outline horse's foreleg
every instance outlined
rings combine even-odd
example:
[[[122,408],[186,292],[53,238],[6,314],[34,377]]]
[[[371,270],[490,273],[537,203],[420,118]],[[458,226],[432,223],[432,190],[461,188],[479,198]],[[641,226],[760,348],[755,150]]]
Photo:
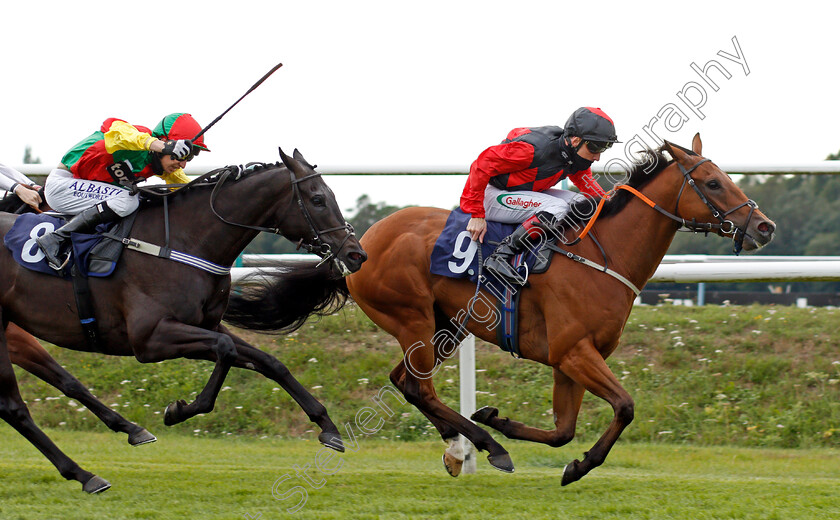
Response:
[[[566,466],[561,484],[565,485],[577,481],[597,466],[601,465],[624,429],[634,419],[634,402],[615,377],[600,354],[589,340],[583,340],[563,356],[558,368],[588,391],[608,402],[614,410],[614,416],[607,429],[591,449],[585,453],[583,461],[575,460]]]
[[[6,330],[7,344],[11,362],[60,390],[65,395],[80,402],[113,431],[128,433],[128,443],[135,446],[156,441],[156,437],[140,426],[129,421],[103,404],[80,382],[59,364],[41,345],[35,338],[10,322]]]
[[[255,371],[279,383],[282,387],[298,404],[312,421],[320,427],[322,431],[319,435],[319,441],[326,446],[341,452],[345,450],[339,430],[330,418],[326,408],[302,385],[298,382],[284,364],[274,357],[250,345],[240,338],[231,333],[224,327],[220,325],[219,330],[232,338],[236,346],[237,356],[234,362],[234,366]]]
[[[83,486],[83,490],[89,493],[97,493],[108,489],[110,485],[107,481],[83,469],[59,449],[34,423],[20,394],[7,346],[4,329],[0,326],[0,417],[7,422],[35,446],[58,470],[65,479],[79,481]]]
[[[566,444],[574,438],[577,417],[585,389],[558,370],[554,369],[553,406],[555,429],[549,430],[534,428],[508,418],[499,418],[497,408],[485,406],[474,413],[471,418],[477,422],[487,425],[501,432],[508,438],[543,443],[553,447],[558,447]]]
[[[204,359],[215,360],[215,366],[207,383],[191,404],[182,399],[169,404],[165,410],[164,424],[173,425],[184,421],[201,413],[207,413],[213,410],[217,396],[231,367],[237,356],[236,348],[230,336],[217,332],[189,325],[169,319],[162,319],[152,330],[146,341],[136,341],[132,343],[135,356],[140,362],[147,363],[179,358]]]

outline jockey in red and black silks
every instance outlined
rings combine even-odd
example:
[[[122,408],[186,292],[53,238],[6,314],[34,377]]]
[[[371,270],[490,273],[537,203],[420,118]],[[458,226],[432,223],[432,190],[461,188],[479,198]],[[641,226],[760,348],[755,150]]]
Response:
[[[617,141],[613,120],[599,108],[581,107],[568,119],[564,128],[549,126],[513,129],[505,140],[484,150],[472,164],[467,182],[461,197],[461,210],[472,216],[467,228],[474,241],[482,241],[486,230],[486,220],[523,224],[485,260],[485,267],[514,282],[521,283],[521,279],[510,267],[509,260],[528,246],[528,240],[537,236],[538,213],[546,212],[546,218],[560,220],[575,199],[587,196],[600,197],[606,194],[591,174],[591,164],[600,159],[600,154]],[[568,179],[580,190],[581,194],[552,188],[563,179]]]
[[[202,150],[210,151],[204,144],[203,135],[193,142],[193,138],[201,131],[201,127],[189,113],[176,113],[165,116],[154,129],[132,125],[118,118],[110,118],[104,121],[99,130],[73,146],[63,157],[60,165],[51,171],[45,183],[45,199],[54,210],[74,216],[67,224],[36,239],[49,264],[59,270],[67,263],[59,259],[60,251],[72,232],[86,232],[101,223],[114,221],[135,211],[140,206],[135,184],[153,175],[159,176],[168,184],[190,182],[183,170],[187,163]]]

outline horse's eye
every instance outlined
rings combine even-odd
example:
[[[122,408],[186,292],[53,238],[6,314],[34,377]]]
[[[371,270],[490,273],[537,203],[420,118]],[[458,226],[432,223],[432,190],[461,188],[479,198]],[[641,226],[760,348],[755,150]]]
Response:
[[[315,195],[317,196],[312,197],[311,201],[313,205],[320,207],[326,206],[325,205],[325,199],[324,197],[320,195]]]
[[[706,185],[709,189],[716,190],[721,188],[721,185],[719,181],[715,180],[710,180]]]

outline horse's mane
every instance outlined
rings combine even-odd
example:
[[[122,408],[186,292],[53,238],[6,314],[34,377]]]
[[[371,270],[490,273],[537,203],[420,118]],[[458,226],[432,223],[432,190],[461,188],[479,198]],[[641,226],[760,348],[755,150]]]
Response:
[[[27,204],[17,195],[11,192],[7,192],[5,196],[0,197],[0,211],[14,214],[35,213],[35,210]],[[51,208],[44,202],[44,193],[43,188],[39,191],[42,201],[39,208],[39,211],[49,211]]]
[[[616,185],[625,184],[638,190],[642,188],[674,161],[664,154],[667,148],[663,146],[655,150],[647,149],[643,152],[641,160],[633,163],[635,164]],[[594,208],[600,201],[599,197],[594,199],[577,201],[570,206],[570,210],[563,219],[564,224],[572,225],[585,223],[592,217]],[[605,202],[599,214],[599,218],[606,217],[619,213],[634,196],[626,190],[618,190]],[[693,151],[671,144],[692,155],[696,155]]]
[[[27,205],[14,193],[9,193],[0,199],[0,211],[11,213],[17,213],[22,211],[27,212],[32,212],[31,208]]]
[[[141,197],[141,203],[145,206],[153,206],[161,204],[164,198],[179,197],[206,189],[213,189],[224,177],[226,182],[235,182],[267,169],[283,167],[280,162],[270,163],[253,162],[245,165],[230,165],[215,169],[197,178],[175,190],[168,184],[156,184],[140,187]]]

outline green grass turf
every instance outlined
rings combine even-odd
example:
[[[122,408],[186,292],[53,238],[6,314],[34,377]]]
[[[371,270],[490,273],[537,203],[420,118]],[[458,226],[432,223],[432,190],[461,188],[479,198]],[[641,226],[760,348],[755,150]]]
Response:
[[[86,495],[77,482],[64,481],[40,453],[8,426],[0,424],[0,519],[91,519],[379,519],[424,518],[443,519],[516,518],[611,519],[840,519],[840,451],[828,448],[795,450],[619,443],[602,466],[571,486],[560,487],[563,466],[590,446],[575,442],[559,449],[502,439],[517,466],[514,475],[492,470],[482,453],[478,455],[478,473],[452,478],[445,473],[440,459],[445,445],[440,442],[399,442],[359,436],[357,450],[320,463],[331,475],[318,470],[318,457],[325,455],[317,441],[251,437],[199,438],[156,430],[160,442],[131,448],[120,434],[47,430],[56,443],[83,467],[110,481],[114,487],[99,495]],[[311,483],[296,475],[295,467],[305,469]]]

